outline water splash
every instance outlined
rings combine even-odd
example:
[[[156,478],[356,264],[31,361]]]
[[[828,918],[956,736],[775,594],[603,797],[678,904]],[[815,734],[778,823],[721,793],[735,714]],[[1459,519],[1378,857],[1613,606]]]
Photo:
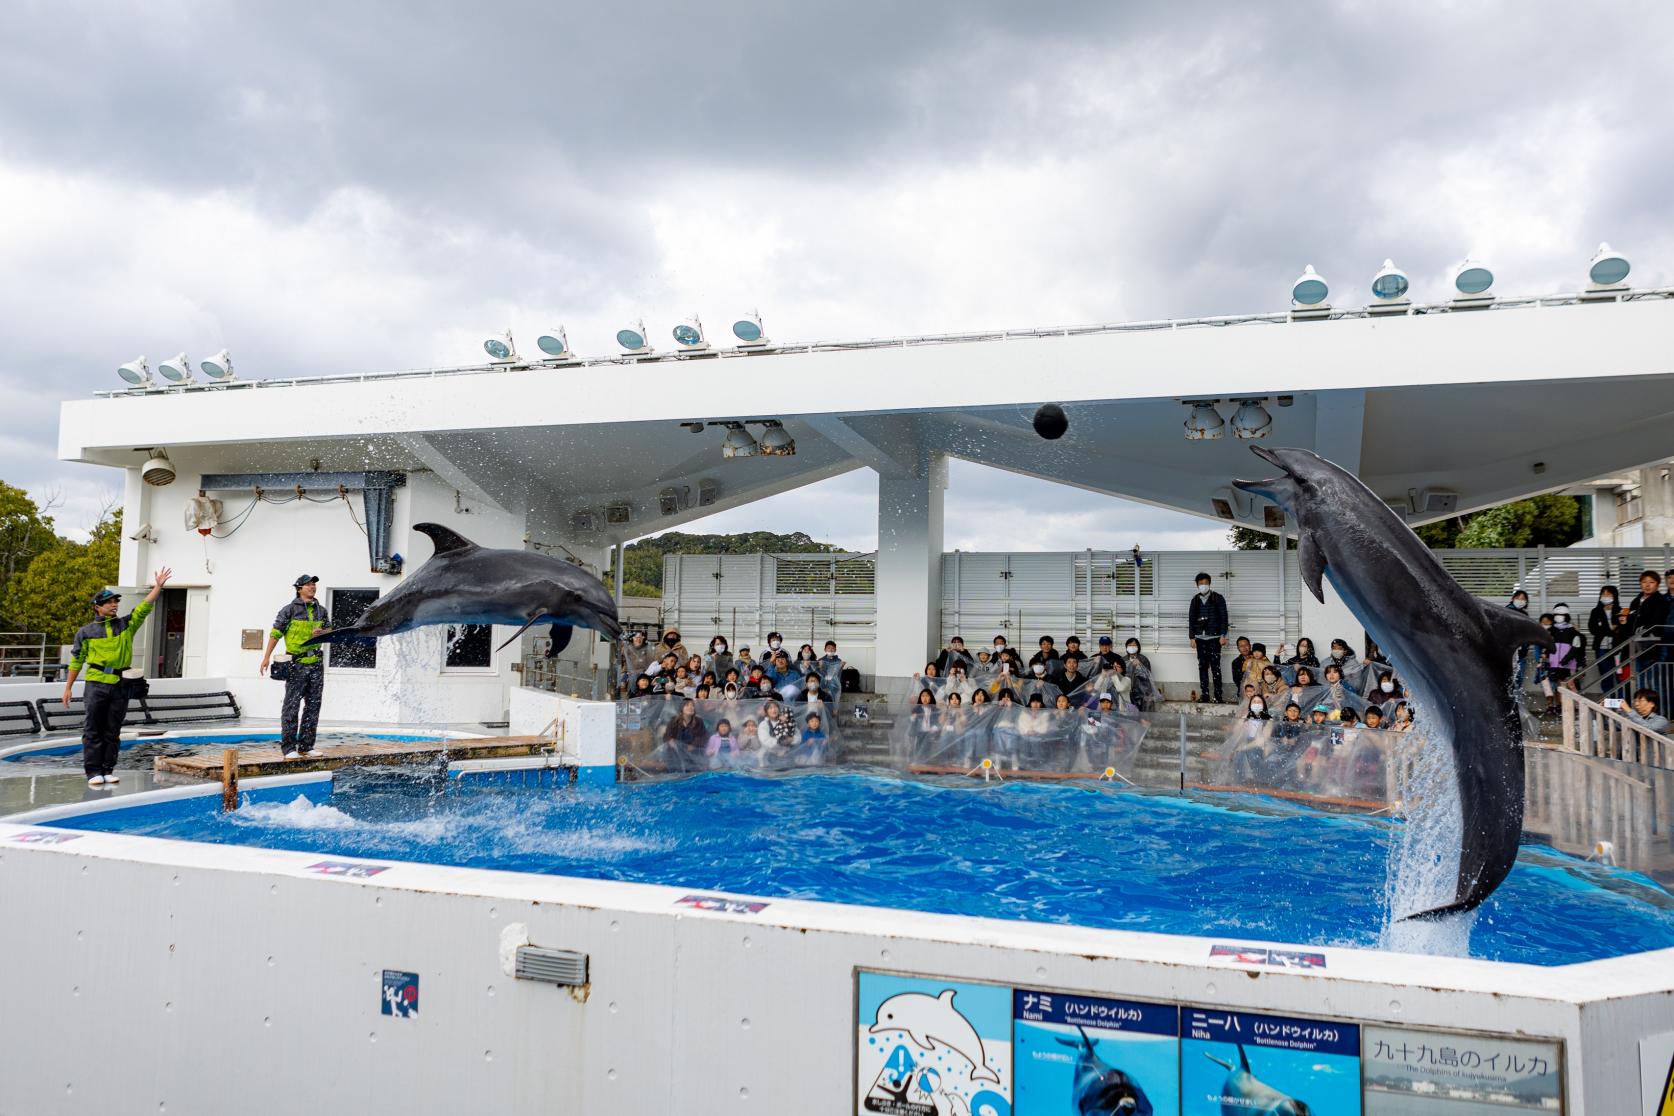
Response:
[[[306,795],[299,793],[295,799],[284,803],[244,803],[238,811],[226,815],[227,821],[240,826],[259,826],[303,830],[339,830],[356,828],[360,824],[354,817],[331,805],[313,803]]]
[[[1400,920],[1404,915],[1451,904],[1456,896],[1459,854],[1464,834],[1454,749],[1445,741],[1431,739],[1426,728],[1418,725],[1404,737],[1398,761],[1410,771],[1402,793],[1401,811],[1405,822],[1396,828],[1390,849],[1385,888],[1386,922],[1379,940],[1382,947],[1393,951],[1448,956],[1468,956],[1471,931],[1476,919],[1476,912],[1433,920]]]

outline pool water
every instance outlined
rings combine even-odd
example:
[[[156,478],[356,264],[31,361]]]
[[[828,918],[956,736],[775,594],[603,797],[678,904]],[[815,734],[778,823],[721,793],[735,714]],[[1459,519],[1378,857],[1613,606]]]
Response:
[[[716,772],[678,780],[549,789],[463,785],[381,770],[378,775],[264,792],[272,797],[223,816],[211,798],[185,799],[70,819],[54,824],[171,838],[603,879],[1090,927],[1369,948],[1379,947],[1388,919],[1384,895],[1393,822],[1318,813],[1253,798],[1156,794],[1087,785],[916,780],[850,771],[771,776]],[[1543,847],[1525,846],[1513,873],[1480,912],[1470,938],[1470,955],[1491,960],[1557,965],[1674,946],[1674,898],[1647,877],[1583,862]]]
[[[203,754],[219,754],[225,747],[244,746],[278,746],[281,738],[279,732],[242,732],[223,734],[183,734],[167,737],[126,737],[122,739],[117,762],[118,769],[151,769],[154,758]],[[26,766],[55,767],[72,766],[80,768],[83,749],[79,739],[22,750],[0,758],[6,762]],[[393,741],[431,741],[438,738],[433,736],[346,732],[323,732],[317,735],[316,746],[323,747]]]

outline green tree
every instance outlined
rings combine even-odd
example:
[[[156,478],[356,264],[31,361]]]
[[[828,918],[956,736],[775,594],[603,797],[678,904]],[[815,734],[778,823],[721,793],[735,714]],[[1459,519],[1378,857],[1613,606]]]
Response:
[[[1582,534],[1581,507],[1578,498],[1553,494],[1543,494],[1419,528],[1417,533],[1430,547],[1487,548],[1566,547],[1580,541]]]
[[[75,631],[90,619],[89,600],[101,588],[115,583],[118,577],[122,518],[119,511],[96,526],[85,544],[61,540],[53,548],[36,555],[26,568],[12,577],[8,592],[11,623],[21,630],[45,632],[50,642],[69,643]]]
[[[672,531],[633,543],[625,548],[624,563],[625,595],[660,597],[662,589],[663,559],[666,554],[711,554],[828,553],[841,552],[841,548],[819,542],[802,532],[784,534],[762,531],[726,535],[714,534],[694,534]],[[614,569],[606,574],[607,584],[613,580]]]
[[[26,568],[37,555],[60,544],[54,531],[52,518],[46,514],[56,500],[49,499],[44,510],[22,489],[0,482],[0,627],[17,627],[16,620],[11,616],[6,599],[13,576]]]
[[[1279,535],[1258,529],[1239,526],[1235,526],[1230,529],[1228,538],[1232,548],[1239,550],[1277,550]],[[1297,543],[1295,538],[1287,536],[1287,549],[1296,549]]]

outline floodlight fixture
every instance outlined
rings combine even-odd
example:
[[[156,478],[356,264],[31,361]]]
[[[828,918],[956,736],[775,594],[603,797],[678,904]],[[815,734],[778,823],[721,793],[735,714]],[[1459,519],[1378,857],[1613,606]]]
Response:
[[[132,387],[151,387],[153,383],[148,365],[143,354],[133,360],[117,366],[117,375]]]
[[[650,344],[643,320],[639,320],[620,330],[616,334],[617,343],[627,355],[636,356],[649,355],[655,351]]]
[[[565,327],[559,326],[544,331],[537,337],[537,346],[548,359],[562,362],[575,360],[574,355],[569,346]]]
[[[1457,293],[1455,303],[1475,303],[1484,304],[1493,300],[1492,288],[1495,276],[1491,268],[1482,261],[1467,257],[1454,268],[1452,275],[1453,285]]]
[[[1214,440],[1224,438],[1225,422],[1214,406],[1215,401],[1199,401],[1185,400],[1184,403],[1191,408],[1191,412],[1184,425],[1187,440]]]
[[[176,479],[176,472],[165,451],[159,447],[148,451],[147,460],[141,467],[141,477],[145,484],[159,487],[168,485]]]
[[[791,456],[796,454],[796,443],[778,420],[769,420],[763,423],[765,428],[759,442],[760,452],[768,456]]]
[[[1263,407],[1264,399],[1244,399],[1237,402],[1241,403],[1230,422],[1234,433],[1240,439],[1257,439],[1266,437],[1271,431],[1273,420],[1271,414]]]
[[[735,321],[732,327],[732,332],[739,343],[738,349],[759,349],[768,347],[770,343],[765,334],[764,329],[759,313],[754,313],[746,317]]]
[[[761,448],[742,423],[728,422],[724,424],[728,431],[723,441],[722,452],[724,458],[747,457],[754,457],[762,452]]]
[[[514,363],[519,359],[516,350],[512,333],[509,329],[502,334],[485,340],[483,344],[484,349],[493,363]]]
[[[214,381],[227,381],[234,378],[234,368],[228,350],[224,348],[211,357],[200,362],[199,367],[205,376]]]
[[[1608,243],[1601,243],[1597,251],[1589,263],[1589,278],[1593,289],[1615,288],[1623,286],[1631,268],[1629,261],[1624,255],[1613,250]]]
[[[181,352],[175,357],[164,361],[159,364],[157,371],[163,378],[173,384],[190,384],[194,378],[185,352]]]
[[[698,352],[707,351],[710,347],[706,342],[700,319],[695,315],[689,320],[674,327],[672,334],[680,352]]]
[[[1299,306],[1311,308],[1319,307],[1324,304],[1329,292],[1329,287],[1326,281],[1317,274],[1313,266],[1310,264],[1305,267],[1303,274],[1294,281],[1292,289],[1292,301]]]

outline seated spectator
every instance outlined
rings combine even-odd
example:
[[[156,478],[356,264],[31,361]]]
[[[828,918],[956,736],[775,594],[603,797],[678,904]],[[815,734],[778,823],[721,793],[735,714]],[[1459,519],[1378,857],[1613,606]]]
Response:
[[[1375,730],[1383,728],[1383,714],[1379,706],[1373,705],[1366,710],[1364,724],[1367,729]]]
[[[1368,701],[1375,707],[1396,700],[1403,696],[1393,671],[1385,669],[1380,671],[1374,687],[1369,689],[1366,695]]]
[[[1134,706],[1134,693],[1137,683],[1127,672],[1127,665],[1124,659],[1116,658],[1085,687],[1085,692],[1101,696],[1112,695],[1114,707],[1119,711],[1127,711]]]
[[[737,756],[736,765],[742,767],[759,767],[761,762],[761,746],[758,722],[753,718],[745,718],[737,734]]]
[[[1312,669],[1306,666],[1298,666],[1296,670],[1294,683],[1289,687],[1288,698],[1304,708],[1311,708],[1318,695],[1323,692],[1323,688],[1316,682]]]
[[[1087,653],[1082,649],[1079,637],[1071,634],[1066,640],[1065,647],[1060,657],[1064,657],[1072,653],[1076,655],[1085,666],[1088,657]]]
[[[948,675],[955,662],[962,663],[968,670],[975,665],[976,659],[966,648],[962,637],[955,635],[937,657],[936,662],[939,671],[944,677]]]
[[[717,635],[711,641],[709,654],[703,665],[704,669],[710,671],[717,677],[724,677],[727,670],[731,668],[734,660],[729,650],[728,642],[724,636]]]
[[[675,671],[674,676],[668,686],[668,691],[685,697],[692,697],[695,691],[697,680],[691,676],[686,666],[678,666]]]
[[[696,654],[691,654],[686,657],[683,664],[688,673],[694,678],[699,678],[702,676],[704,669],[702,657]]]
[[[673,652],[667,652],[662,655],[647,668],[646,673],[654,677],[660,675],[671,678],[678,668],[679,660]]]
[[[751,657],[751,650],[749,646],[741,644],[738,649],[733,664],[738,670],[741,679],[747,679],[751,671],[757,664]]]
[[[914,673],[913,678],[919,689],[926,689],[939,694],[944,690],[946,680],[940,677],[939,667],[935,661],[926,662],[923,672]]]
[[[642,672],[634,678],[630,692],[630,698],[648,698],[656,695],[652,688],[652,679]]]
[[[1252,643],[1248,637],[1241,636],[1236,639],[1235,644],[1237,653],[1231,665],[1231,677],[1235,684],[1240,684],[1245,676],[1249,658],[1252,652]]]
[[[1261,677],[1257,685],[1257,689],[1264,699],[1270,703],[1283,697],[1289,688],[1284,681],[1275,665],[1269,663],[1262,668]]]
[[[1317,670],[1320,665],[1312,640],[1307,637],[1300,637],[1297,642],[1295,654],[1283,660],[1283,665],[1294,666],[1306,666]]]
[[[1063,694],[1073,698],[1085,687],[1089,680],[1088,675],[1082,673],[1080,657],[1075,651],[1067,651],[1062,661],[1062,667],[1053,680]]]
[[[628,640],[620,645],[618,668],[618,685],[625,687],[632,687],[637,676],[645,674],[653,660],[654,650],[648,642],[644,632],[636,630],[630,636]]]
[[[798,734],[796,724],[787,708],[776,700],[768,700],[764,706],[757,735],[761,743],[764,759],[786,754],[795,746]]]
[[[824,652],[818,662],[824,688],[833,695],[840,695],[843,691],[842,674],[847,664],[838,653],[836,641],[827,639],[824,645]]]
[[[803,676],[800,697],[804,702],[817,702],[829,704],[834,701],[834,697],[823,689],[821,676],[816,669],[812,669]]]
[[[1367,653],[1365,661],[1368,665],[1375,664],[1380,667],[1389,668],[1391,664],[1375,641],[1367,639]]]
[[[706,702],[710,700],[712,695],[711,688],[705,684],[699,684],[693,693],[694,700],[701,702]]]
[[[1305,725],[1302,715],[1302,708],[1296,702],[1288,702],[1284,708],[1281,728],[1279,731],[1280,735],[1291,737],[1299,736]]]
[[[680,633],[674,628],[670,627],[664,631],[661,643],[658,649],[659,656],[674,654],[678,663],[687,660],[688,653],[680,638]]]
[[[707,745],[708,731],[703,719],[698,715],[695,701],[687,697],[682,703],[678,713],[665,727],[662,740],[677,754],[687,757],[700,755]]]
[[[822,715],[817,712],[811,712],[806,715],[798,747],[798,764],[811,766],[823,764],[826,759],[828,744],[828,737],[824,729]]]
[[[732,723],[724,717],[717,722],[714,734],[710,736],[704,753],[709,759],[724,762],[731,762],[735,760],[738,752],[738,741],[733,735]]]
[[[719,682],[713,671],[704,670],[699,680],[700,685],[708,687],[712,690],[718,688]]]
[[[977,688],[972,691],[970,702],[972,706],[978,706],[990,704],[989,694],[987,690],[983,688]]]
[[[1235,672],[1232,679],[1238,684],[1259,684],[1262,672],[1271,662],[1267,656],[1265,644],[1253,643],[1249,654],[1243,657],[1243,669],[1241,673]]]
[[[991,645],[991,653],[996,660],[1009,650],[1007,638],[1003,635],[996,635],[993,639]]]
[[[1623,711],[1623,715],[1632,721],[1655,733],[1668,735],[1671,721],[1660,713],[1660,698],[1657,692],[1648,688],[1641,688],[1634,693],[1630,708]]]
[[[1409,732],[1413,726],[1411,708],[1406,702],[1401,702],[1396,705],[1390,718],[1389,730],[1402,733]]]
[[[963,659],[955,658],[950,666],[944,687],[944,693],[950,695],[957,693],[962,699],[967,699],[977,687],[967,676],[967,665]]]
[[[1332,709],[1326,704],[1316,704],[1310,713],[1309,724],[1316,726],[1326,726]]]
[[[783,639],[781,634],[775,631],[769,633],[767,638],[768,650],[768,657],[771,658],[777,655],[783,648]]]
[[[1041,636],[1039,640],[1039,651],[1029,659],[1028,664],[1031,670],[1037,665],[1043,665],[1045,669],[1036,676],[1050,675],[1056,667],[1060,658],[1059,654],[1054,648],[1054,639],[1050,636]]]
[[[1106,666],[1109,661],[1117,657],[1112,637],[1108,636],[1100,636],[1097,642],[1097,652],[1086,661],[1085,666],[1089,673],[1096,674]]]

